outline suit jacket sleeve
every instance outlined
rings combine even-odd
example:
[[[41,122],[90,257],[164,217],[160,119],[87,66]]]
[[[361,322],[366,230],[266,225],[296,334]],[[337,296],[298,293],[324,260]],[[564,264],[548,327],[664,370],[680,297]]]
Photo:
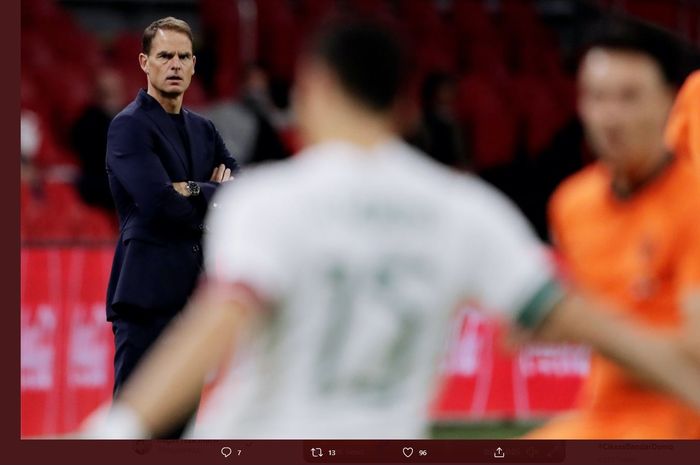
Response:
[[[224,165],[231,170],[232,176],[241,171],[237,163],[226,147],[221,136],[214,126],[210,121],[209,124],[213,133],[215,142],[215,166]],[[210,202],[216,190],[220,184],[212,182],[200,182],[199,185],[203,196],[207,204]]]
[[[107,163],[114,175],[133,199],[144,219],[164,221],[173,225],[198,231],[203,219],[204,212],[196,207],[189,199],[177,193],[172,186],[171,181],[155,150],[153,139],[149,135],[147,126],[133,117],[122,115],[114,119],[109,127],[107,149]]]

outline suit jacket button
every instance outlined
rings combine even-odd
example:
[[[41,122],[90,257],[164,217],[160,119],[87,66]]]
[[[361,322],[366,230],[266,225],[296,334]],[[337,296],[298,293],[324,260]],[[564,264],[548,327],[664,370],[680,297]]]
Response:
[[[198,253],[200,250],[200,246],[198,245],[194,245],[192,248],[193,252]]]

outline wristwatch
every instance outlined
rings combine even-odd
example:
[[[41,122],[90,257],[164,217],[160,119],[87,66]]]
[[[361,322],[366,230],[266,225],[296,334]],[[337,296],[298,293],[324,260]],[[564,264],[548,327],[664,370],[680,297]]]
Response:
[[[186,188],[190,195],[192,196],[196,196],[200,194],[200,187],[197,183],[192,181],[188,181],[186,184]]]

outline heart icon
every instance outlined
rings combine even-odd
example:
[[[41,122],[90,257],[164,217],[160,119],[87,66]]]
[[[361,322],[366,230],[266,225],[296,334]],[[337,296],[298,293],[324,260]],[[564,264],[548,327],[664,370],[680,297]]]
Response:
[[[411,447],[404,447],[403,450],[403,455],[407,458],[411,457],[413,453],[413,448]]]
[[[232,454],[232,449],[229,447],[222,447],[221,452],[222,455],[227,458],[228,457]]]

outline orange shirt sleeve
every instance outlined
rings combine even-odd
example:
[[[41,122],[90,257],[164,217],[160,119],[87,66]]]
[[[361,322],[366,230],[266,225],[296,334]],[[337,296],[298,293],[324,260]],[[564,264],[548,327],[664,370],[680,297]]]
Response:
[[[563,218],[563,185],[560,185],[554,192],[549,201],[547,207],[547,216],[550,239],[556,255],[561,259],[563,244],[562,232],[564,219]]]
[[[682,299],[690,292],[700,292],[700,215],[690,218],[691,223],[683,236],[682,249],[679,254],[679,259],[677,273],[679,297]]]
[[[700,71],[696,71],[687,78],[676,99],[667,124],[665,137],[668,147],[677,154],[691,157],[695,162],[700,164]]]

